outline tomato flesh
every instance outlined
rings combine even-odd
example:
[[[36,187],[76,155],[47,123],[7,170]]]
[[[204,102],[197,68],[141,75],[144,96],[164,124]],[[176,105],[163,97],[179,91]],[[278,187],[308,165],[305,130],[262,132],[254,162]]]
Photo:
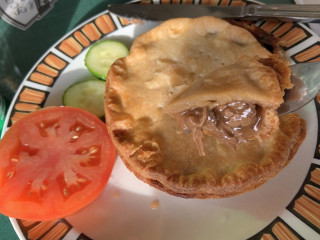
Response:
[[[50,107],[31,113],[11,127],[6,133],[0,142],[0,212],[8,216],[21,219],[36,220],[45,220],[58,219],[72,214],[90,203],[100,195],[108,181],[116,158],[116,151],[111,141],[104,123],[94,115],[83,110],[71,107]]]

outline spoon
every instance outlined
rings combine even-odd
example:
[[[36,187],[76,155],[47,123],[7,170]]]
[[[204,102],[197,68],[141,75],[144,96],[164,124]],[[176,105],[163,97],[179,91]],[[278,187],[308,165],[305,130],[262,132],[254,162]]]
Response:
[[[278,109],[279,116],[295,111],[301,108],[307,104],[314,99],[317,95],[319,91],[320,87],[320,62],[311,62],[309,63],[301,63],[290,66],[291,72],[291,80],[294,85],[293,89],[286,90],[284,97],[284,103],[282,103]]]

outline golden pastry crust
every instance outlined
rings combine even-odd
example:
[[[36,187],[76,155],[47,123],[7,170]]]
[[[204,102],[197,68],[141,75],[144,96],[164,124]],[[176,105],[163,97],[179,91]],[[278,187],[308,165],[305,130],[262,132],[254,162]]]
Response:
[[[235,63],[217,69],[198,79],[192,84],[186,87],[186,89],[177,95],[173,97],[165,108],[166,113],[175,113],[178,111],[184,111],[191,108],[219,104],[224,104],[236,101],[243,101],[257,104],[263,107],[269,107],[278,108],[283,101],[283,90],[280,88],[277,74],[272,68],[261,63],[257,60],[246,55],[241,57]]]
[[[294,156],[305,137],[306,132],[305,123],[298,115],[290,114],[281,118],[281,130],[268,140],[272,142],[266,150],[265,145],[258,142],[248,144],[246,147],[228,156],[223,155],[212,159],[206,164],[220,167],[214,171],[207,169],[208,172],[193,176],[179,175],[173,175],[162,181],[156,178],[139,175],[139,172],[135,172],[136,177],[156,188],[175,196],[186,198],[198,198],[202,199],[211,198],[224,198],[233,196],[253,190],[264,184],[267,180],[277,175],[290,161]],[[219,146],[217,150],[221,147],[220,151],[223,151],[223,146]],[[238,159],[238,162],[232,161],[232,159]],[[284,127],[289,124],[291,127]],[[128,167],[130,170],[130,165],[126,164]],[[279,161],[280,158],[284,161]]]
[[[283,96],[284,95],[284,91],[285,89],[289,89],[293,87],[293,85],[291,82],[290,78],[291,72],[289,66],[288,68],[288,63],[281,58],[280,55],[274,54],[273,55],[267,58],[262,58],[258,59],[259,62],[266,66],[268,66],[272,68],[275,72],[277,75],[281,91],[283,92]]]
[[[204,136],[204,143],[207,153],[205,157],[200,157],[197,148],[192,139],[191,134],[181,131],[175,119],[164,113],[163,109],[173,97],[200,78],[209,74],[215,69],[235,63],[239,57],[246,56],[257,58],[270,58],[272,54],[262,47],[250,33],[243,29],[232,25],[222,20],[211,17],[203,17],[196,19],[174,19],[166,22],[148,32],[143,34],[134,41],[129,56],[115,62],[109,72],[106,85],[105,108],[107,128],[122,160],[128,168],[141,180],[161,190],[177,196],[189,198],[219,198],[231,196],[254,189],[271,177],[275,175],[291,160],[305,135],[305,123],[297,115],[291,114],[281,118],[280,127],[269,138],[262,141],[249,141],[233,151],[229,145],[221,142],[214,137]],[[275,99],[274,103],[278,104],[279,99]]]

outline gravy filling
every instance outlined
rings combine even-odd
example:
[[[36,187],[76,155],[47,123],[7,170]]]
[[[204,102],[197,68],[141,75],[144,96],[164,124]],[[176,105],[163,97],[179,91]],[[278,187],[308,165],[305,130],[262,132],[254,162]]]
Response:
[[[233,145],[235,148],[237,144],[245,142],[254,136],[258,132],[261,119],[261,107],[255,104],[240,102],[232,102],[225,104],[216,106],[212,108],[207,106],[194,108],[188,110],[180,113],[175,116],[176,120],[183,130],[192,132],[193,140],[196,144],[200,155],[203,156],[205,155],[203,140],[204,135],[216,136],[221,141]]]

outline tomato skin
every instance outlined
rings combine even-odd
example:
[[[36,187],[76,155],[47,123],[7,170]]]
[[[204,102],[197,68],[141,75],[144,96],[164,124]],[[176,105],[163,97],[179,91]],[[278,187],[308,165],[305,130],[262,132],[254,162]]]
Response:
[[[29,114],[11,127],[5,134],[0,142],[0,213],[15,218],[40,221],[58,219],[72,214],[89,204],[100,195],[108,181],[116,158],[116,150],[111,141],[104,123],[94,115],[86,111],[71,107],[49,107]]]

